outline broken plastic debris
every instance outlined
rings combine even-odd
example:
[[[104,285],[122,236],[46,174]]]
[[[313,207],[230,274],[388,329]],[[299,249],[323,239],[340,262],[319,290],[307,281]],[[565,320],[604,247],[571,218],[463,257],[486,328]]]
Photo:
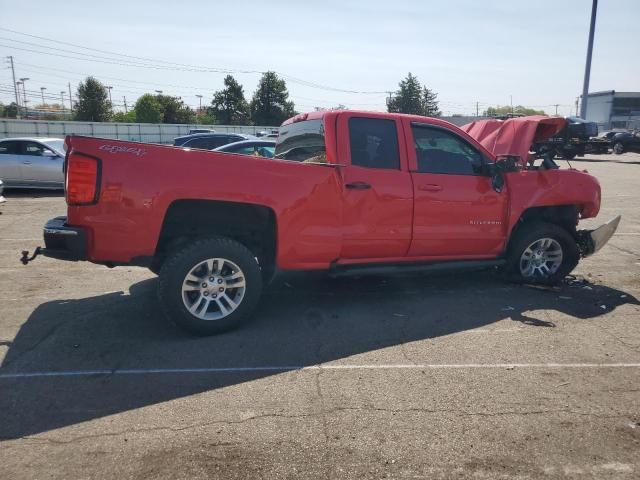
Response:
[[[558,292],[560,291],[560,288],[558,287],[546,285],[532,284],[524,284],[526,287],[540,290]]]

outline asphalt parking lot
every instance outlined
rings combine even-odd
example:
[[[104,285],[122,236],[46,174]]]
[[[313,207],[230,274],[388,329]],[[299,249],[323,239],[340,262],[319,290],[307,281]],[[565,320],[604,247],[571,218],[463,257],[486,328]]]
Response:
[[[600,253],[580,263],[574,280],[553,291],[508,284],[491,271],[444,275],[330,279],[320,275],[294,275],[269,288],[253,323],[238,331],[206,339],[187,336],[164,319],[155,298],[156,278],[144,268],[109,268],[84,263],[64,263],[41,257],[25,268],[18,261],[20,250],[39,245],[43,222],[66,211],[62,196],[8,192],[0,220],[0,478],[90,478],[94,479],[209,478],[639,478],[640,470],[640,154],[594,156],[571,163],[596,175],[603,185],[603,207],[595,225],[622,213],[620,230]]]

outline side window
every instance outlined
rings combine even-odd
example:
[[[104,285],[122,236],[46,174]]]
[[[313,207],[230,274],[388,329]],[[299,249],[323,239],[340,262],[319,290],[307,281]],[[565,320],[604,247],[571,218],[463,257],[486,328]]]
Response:
[[[412,129],[417,158],[418,172],[423,173],[464,175],[481,175],[483,162],[481,153],[474,148],[463,139],[454,134],[443,129],[413,124]]]
[[[236,148],[232,150],[230,150],[230,152],[239,154],[248,155],[254,155],[255,153],[255,147],[251,146],[247,147],[246,146],[244,147]]]
[[[400,169],[398,140],[396,124],[393,120],[354,117],[349,120],[349,131],[352,165],[371,168],[388,169]]]
[[[185,147],[201,149],[210,149],[214,148],[219,145],[211,146],[211,140],[206,138],[196,138],[188,141],[182,146]]]
[[[19,154],[20,149],[19,148],[19,144],[18,142],[6,141],[8,142],[4,142],[0,143],[0,155],[4,154],[5,155],[14,155]]]
[[[35,156],[42,156],[45,149],[45,147],[40,144],[33,142],[25,142],[24,145],[24,149],[23,153],[24,155]]]

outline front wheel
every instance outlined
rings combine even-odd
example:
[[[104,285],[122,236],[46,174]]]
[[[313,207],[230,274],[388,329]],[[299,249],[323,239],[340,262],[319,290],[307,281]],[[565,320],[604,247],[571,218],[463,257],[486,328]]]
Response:
[[[192,333],[199,335],[211,335],[235,328],[248,319],[258,302],[262,291],[262,278],[259,266],[254,255],[243,245],[233,240],[225,238],[210,238],[193,242],[171,255],[164,263],[160,272],[159,295],[168,317],[181,327]]]
[[[535,283],[554,283],[560,281],[575,268],[579,260],[579,251],[575,240],[565,229],[554,224],[543,222],[533,222],[524,226],[514,234],[507,256],[507,271],[510,278],[517,281]]]

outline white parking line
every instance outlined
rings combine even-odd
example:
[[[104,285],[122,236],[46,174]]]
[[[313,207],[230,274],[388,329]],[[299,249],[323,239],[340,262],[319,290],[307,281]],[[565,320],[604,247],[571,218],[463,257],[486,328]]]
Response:
[[[547,368],[554,369],[564,368],[577,369],[606,369],[629,368],[640,368],[640,363],[524,363],[472,364],[408,364],[332,365],[290,366],[225,367],[199,368],[134,369],[100,369],[94,370],[22,372],[0,374],[0,379],[39,378],[46,377],[74,377],[104,375],[119,376],[132,375],[172,374],[243,373],[278,372],[299,371],[338,370],[367,370],[422,369],[444,370],[449,369],[543,369]]]

